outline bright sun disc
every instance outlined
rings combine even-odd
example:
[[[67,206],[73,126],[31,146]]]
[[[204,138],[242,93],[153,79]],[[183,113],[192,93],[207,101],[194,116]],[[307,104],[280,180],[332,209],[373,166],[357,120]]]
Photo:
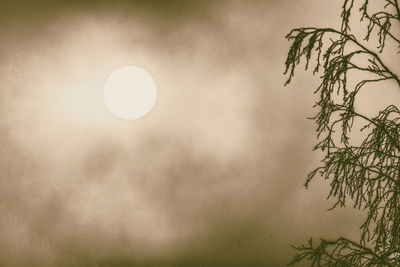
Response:
[[[151,111],[155,104],[157,97],[157,90],[155,82],[151,75],[148,72],[141,68],[136,66],[126,66],[117,69],[110,74],[105,83],[104,88],[104,100],[107,107],[114,115],[120,118],[128,120],[135,120],[143,117]]]

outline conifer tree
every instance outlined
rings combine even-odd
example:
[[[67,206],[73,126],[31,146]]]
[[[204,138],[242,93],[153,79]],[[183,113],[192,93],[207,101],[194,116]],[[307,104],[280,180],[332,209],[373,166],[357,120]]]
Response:
[[[352,240],[342,237],[333,240],[321,239],[315,243],[311,238],[306,244],[296,247],[297,253],[288,265],[309,261],[310,266],[400,266],[400,109],[394,105],[388,105],[372,116],[362,113],[356,103],[360,93],[369,85],[374,85],[378,89],[380,84],[390,85],[400,89],[399,69],[392,69],[383,58],[384,53],[393,53],[392,58],[400,56],[400,0],[342,0],[341,25],[340,29],[328,28],[306,27],[293,29],[286,37],[291,43],[285,63],[285,73],[288,78],[285,85],[290,83],[299,64],[304,64],[306,69],[312,69],[313,74],[320,76],[321,82],[315,92],[317,99],[314,107],[316,111],[312,118],[316,125],[317,143],[313,149],[323,152],[323,157],[319,166],[309,173],[305,183],[306,189],[314,178],[322,177],[330,182],[329,198],[333,198],[335,202],[331,209],[351,204],[355,208],[365,212],[365,219],[360,227],[360,240]],[[350,29],[354,22],[360,26],[365,25],[365,35],[359,37]],[[355,126],[354,121],[362,123],[360,128]],[[393,52],[393,46],[399,50]],[[357,77],[369,77],[358,80]],[[363,75],[354,75],[358,72]],[[354,132],[358,133],[355,139]]]

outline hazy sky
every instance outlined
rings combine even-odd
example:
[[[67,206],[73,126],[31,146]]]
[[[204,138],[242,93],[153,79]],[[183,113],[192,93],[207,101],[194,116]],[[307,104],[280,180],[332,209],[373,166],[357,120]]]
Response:
[[[0,2],[0,139],[2,151],[0,158],[0,266],[284,266],[295,253],[289,245],[303,243],[311,236],[356,238],[362,217],[349,208],[326,213],[332,202],[326,201],[328,183],[316,180],[307,192],[302,186],[307,173],[318,164],[318,154],[311,152],[315,139],[313,123],[305,118],[313,114],[313,90],[319,81],[310,74],[299,71],[292,85],[283,88],[284,61],[289,45],[283,37],[291,28],[302,26],[339,26],[340,1],[298,0],[154,1],[8,1]],[[138,121],[125,121],[115,118],[105,107],[102,97],[103,84],[109,73],[118,67],[129,64],[138,65],[149,71],[156,80],[159,96],[155,108],[149,115]]]

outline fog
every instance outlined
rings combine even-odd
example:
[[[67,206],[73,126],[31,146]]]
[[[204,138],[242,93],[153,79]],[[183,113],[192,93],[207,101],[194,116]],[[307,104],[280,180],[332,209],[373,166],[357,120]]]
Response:
[[[316,140],[314,123],[306,118],[313,114],[314,91],[319,79],[299,69],[292,85],[284,87],[284,61],[290,44],[283,38],[292,27],[309,26],[339,27],[340,3],[307,0],[295,1],[153,1],[5,1],[1,3],[0,86],[0,141],[3,149],[0,158],[0,266],[284,266],[296,252],[289,246],[304,243],[310,236],[327,238],[341,236],[357,239],[363,214],[346,208],[327,212],[333,201],[326,199],[329,183],[317,179],[307,191],[303,186],[307,173],[319,164],[320,154],[311,152]],[[154,110],[144,118],[136,121],[124,121],[113,116],[105,107],[101,89],[109,73],[118,67],[130,64],[141,66],[150,72],[157,83],[159,94]]]

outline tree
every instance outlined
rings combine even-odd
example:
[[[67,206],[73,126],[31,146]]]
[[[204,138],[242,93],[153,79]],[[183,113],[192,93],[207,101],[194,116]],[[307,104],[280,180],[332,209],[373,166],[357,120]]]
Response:
[[[336,199],[332,209],[350,204],[356,209],[364,210],[366,214],[365,220],[360,228],[360,240],[354,241],[341,237],[335,240],[320,239],[316,245],[311,238],[306,245],[294,247],[297,251],[289,265],[308,260],[312,266],[400,266],[400,109],[394,105],[388,105],[372,117],[360,112],[356,104],[360,92],[368,85],[378,85],[384,82],[400,88],[400,78],[383,60],[384,53],[394,53],[390,45],[394,44],[400,49],[400,36],[398,32],[400,24],[400,0],[374,0],[372,5],[369,0],[343,0],[340,29],[306,27],[293,29],[286,37],[291,43],[285,63],[286,68],[285,73],[288,77],[285,85],[289,84],[299,64],[304,64],[306,71],[314,61],[313,74],[320,74],[321,83],[314,93],[318,99],[315,105],[316,115],[312,118],[315,122],[318,141],[314,149],[322,152],[324,156],[319,167],[310,172],[306,180],[305,187],[309,186],[311,181],[318,176],[330,181],[330,190],[328,198]],[[361,17],[359,25],[365,25],[366,31],[364,38],[359,38],[351,31],[350,26],[356,13]],[[362,122],[362,127],[356,128],[354,121]],[[356,139],[351,130],[359,133]],[[357,71],[363,75],[354,75]]]

